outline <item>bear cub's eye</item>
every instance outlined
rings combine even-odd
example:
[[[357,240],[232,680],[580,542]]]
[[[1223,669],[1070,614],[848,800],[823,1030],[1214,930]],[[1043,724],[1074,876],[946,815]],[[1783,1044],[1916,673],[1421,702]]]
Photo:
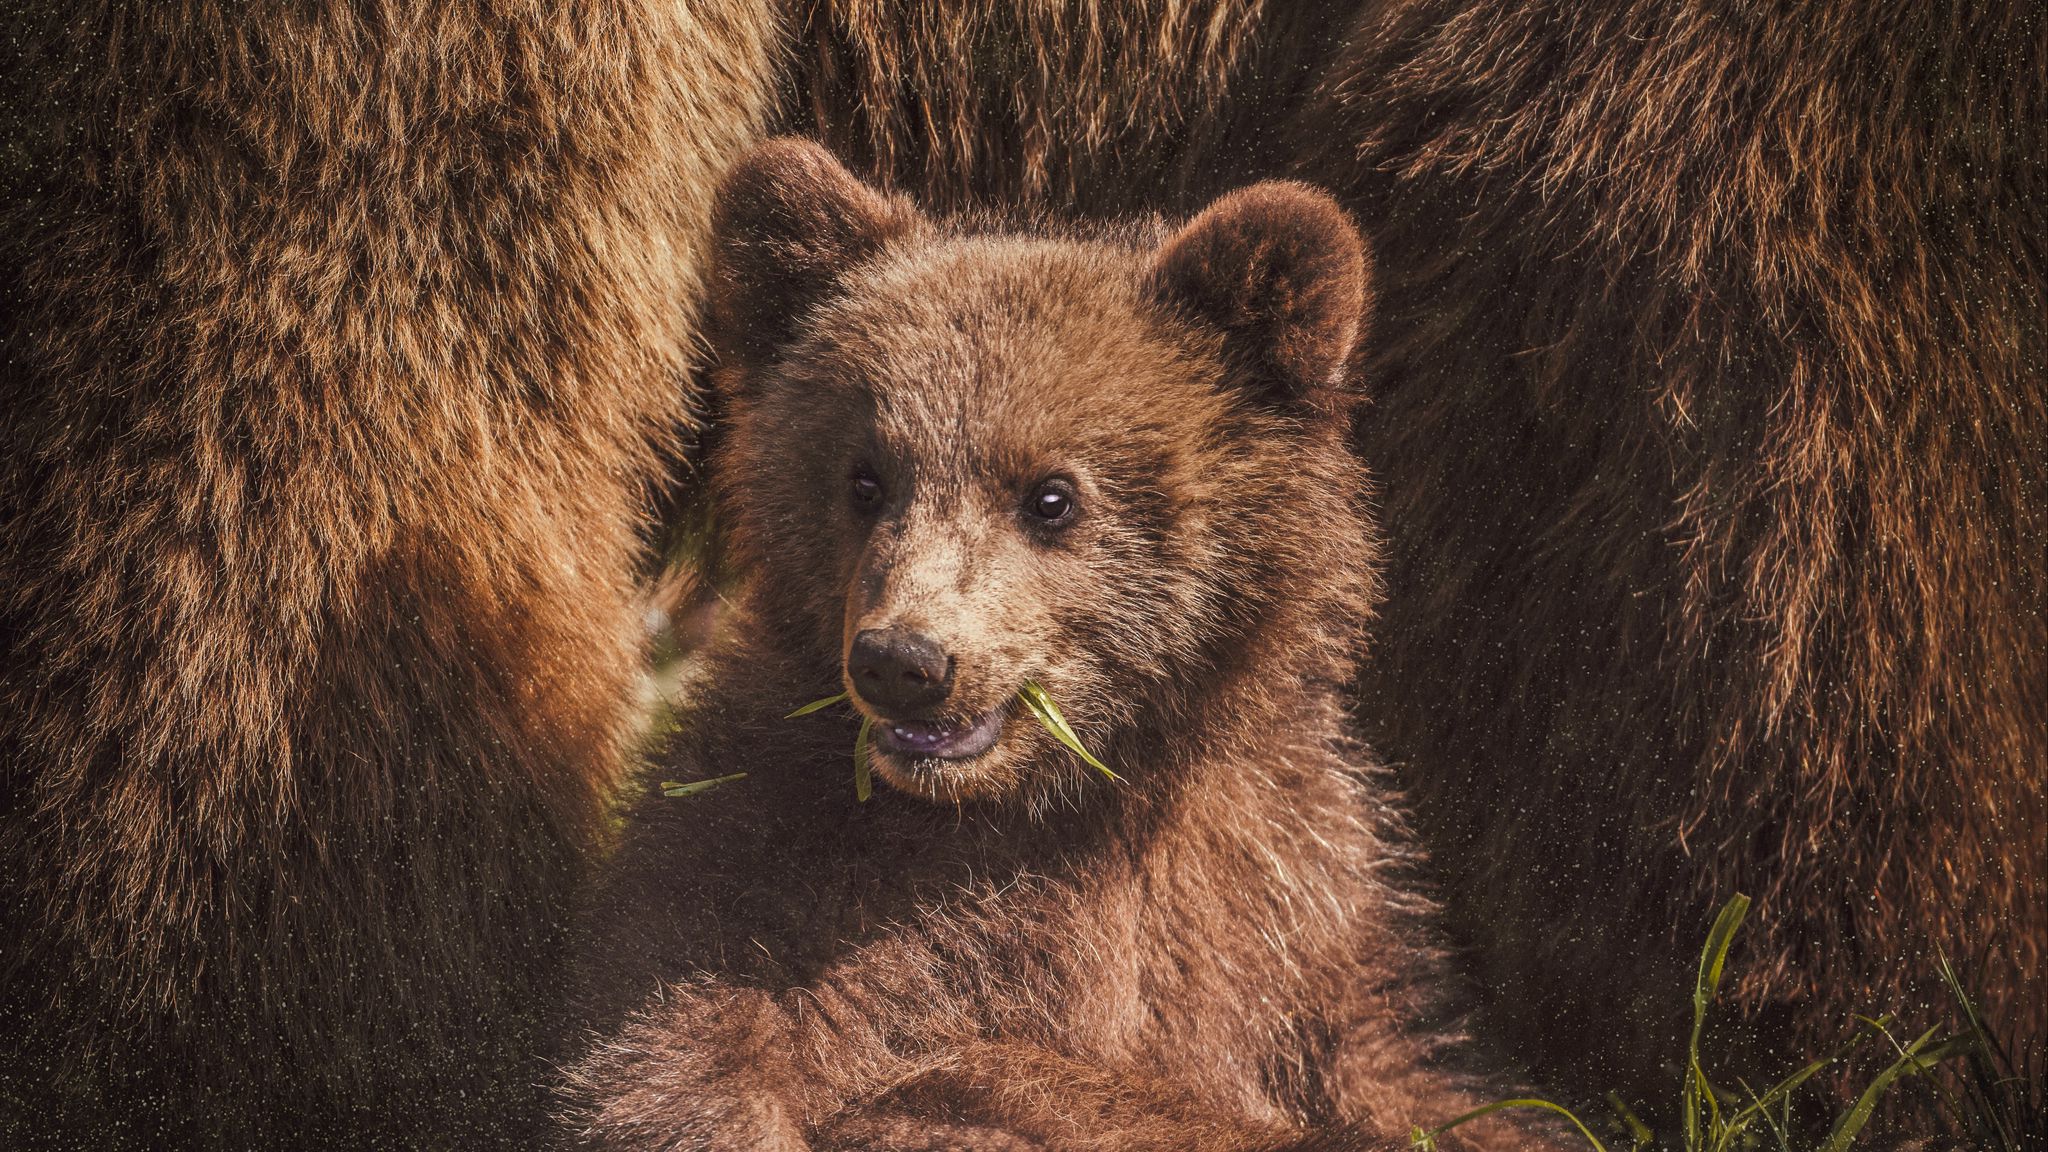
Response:
[[[1076,512],[1077,495],[1072,484],[1064,479],[1053,478],[1044,481],[1035,487],[1026,502],[1026,508],[1029,513],[1043,523],[1050,526],[1064,525],[1072,520]]]
[[[864,465],[855,469],[850,481],[850,495],[855,508],[864,512],[874,511],[880,508],[884,495],[882,485],[869,468]]]

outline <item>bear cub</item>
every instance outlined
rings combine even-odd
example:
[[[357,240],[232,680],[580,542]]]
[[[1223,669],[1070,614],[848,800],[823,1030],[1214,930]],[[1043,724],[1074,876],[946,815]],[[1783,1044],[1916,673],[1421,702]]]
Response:
[[[1099,234],[1020,235],[969,222],[941,222],[864,185],[815,144],[776,140],[739,163],[716,202],[712,312],[719,433],[707,467],[725,561],[737,580],[729,626],[705,660],[662,775],[684,780],[748,774],[686,800],[649,793],[635,811],[583,942],[582,1004],[599,1037],[568,1070],[568,1123],[589,1146],[626,1149],[979,1148],[1394,1148],[1488,1096],[1444,1020],[1444,976],[1422,901],[1407,885],[1414,854],[1372,759],[1347,733],[1344,699],[1376,594],[1374,541],[1361,466],[1348,449],[1352,352],[1368,313],[1368,267],[1357,231],[1329,198],[1300,184],[1264,183],[1225,196],[1177,231],[1155,223]],[[1113,777],[1064,748],[1018,697],[1038,684]],[[1478,1124],[1455,1134],[1493,1147],[1527,1146],[1529,1133]],[[852,751],[863,727],[876,792],[856,798]],[[802,704],[844,692],[845,704],[790,718]]]

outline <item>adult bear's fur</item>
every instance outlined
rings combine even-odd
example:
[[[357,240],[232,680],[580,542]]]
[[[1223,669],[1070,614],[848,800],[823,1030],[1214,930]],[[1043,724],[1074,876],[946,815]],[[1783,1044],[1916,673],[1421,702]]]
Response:
[[[1853,1029],[1852,1012],[1944,1013],[1933,979],[1937,946],[1976,984],[1990,1022],[2043,1071],[2048,1029],[2048,844],[2048,298],[2048,32],[2038,5],[1894,6],[1843,1],[1806,10],[1648,0],[1619,5],[1417,0],[1369,5],[1302,131],[1301,171],[1351,195],[1383,258],[1383,323],[1359,443],[1382,474],[1393,567],[1380,657],[1366,667],[1364,717],[1418,799],[1423,836],[1452,881],[1450,900],[1525,1054],[1542,1067],[1577,1066],[1589,1087],[1664,1085],[1657,1058],[1679,1053],[1691,958],[1716,903],[1740,890],[1760,905],[1736,952],[1738,997],[1819,1047]]]
[[[633,585],[644,491],[681,409],[702,235],[714,181],[764,116],[773,14],[746,0],[702,7],[623,4],[13,5],[0,32],[6,90],[0,394],[0,892],[5,914],[0,1143],[287,1144],[469,1141],[530,1106],[529,1010],[544,998],[555,927],[631,735],[640,626]]]
[[[976,0],[933,0],[880,4],[870,0],[801,0],[791,21],[802,37],[793,54],[792,128],[816,135],[885,185],[912,191],[926,204],[952,209],[992,206],[1099,215],[1191,210],[1221,191],[1282,164],[1287,111],[1299,104],[1338,38],[1351,0],[1054,0],[1050,3],[992,4]]]

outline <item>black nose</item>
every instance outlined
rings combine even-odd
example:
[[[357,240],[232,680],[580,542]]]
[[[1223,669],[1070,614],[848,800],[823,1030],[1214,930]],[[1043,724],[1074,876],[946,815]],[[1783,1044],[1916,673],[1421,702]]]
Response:
[[[872,706],[899,717],[938,705],[949,695],[952,680],[951,663],[944,649],[933,639],[905,628],[866,629],[855,635],[849,657],[849,668],[858,695]]]

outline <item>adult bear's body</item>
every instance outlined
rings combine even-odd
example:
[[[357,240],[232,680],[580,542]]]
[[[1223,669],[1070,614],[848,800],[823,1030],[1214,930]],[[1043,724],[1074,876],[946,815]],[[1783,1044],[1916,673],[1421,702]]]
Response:
[[[475,1145],[537,1117],[543,1070],[531,1055],[557,928],[636,723],[639,523],[664,443],[682,419],[701,241],[712,187],[767,114],[773,12],[749,0],[704,6],[347,4],[15,5],[0,22],[5,152],[0,253],[0,885],[5,961],[0,1024],[0,1144],[78,1147]]]
[[[2048,29],[2030,4],[1985,11],[1840,2],[1795,12],[1646,0],[1610,7],[1429,1],[1369,5],[1299,135],[1300,172],[1349,194],[1381,252],[1383,301],[1360,447],[1382,475],[1393,566],[1384,633],[1363,685],[1372,740],[1403,772],[1496,1013],[1537,1067],[1579,1067],[1585,1088],[1668,1088],[1660,1061],[1681,1050],[1693,951],[1717,902],[1741,890],[1759,911],[1735,952],[1737,1000],[1788,1025],[1808,1046],[1771,1051],[1782,1062],[1847,1034],[1854,1013],[1947,1014],[1935,977],[1939,947],[1979,989],[1990,1023],[2043,1074],[2048,906],[2048,374],[2048,266]]]

